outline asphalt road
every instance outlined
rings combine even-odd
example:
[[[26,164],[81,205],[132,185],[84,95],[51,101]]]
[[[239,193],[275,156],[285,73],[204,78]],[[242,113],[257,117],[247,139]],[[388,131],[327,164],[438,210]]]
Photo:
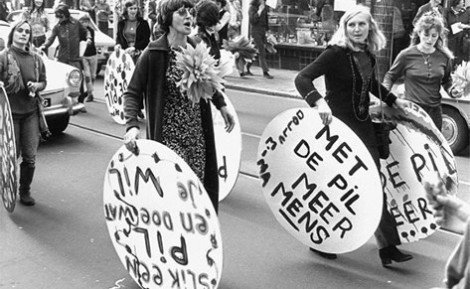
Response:
[[[121,264],[110,241],[104,218],[102,204],[102,192],[104,172],[113,154],[121,145],[120,137],[124,134],[124,128],[114,123],[108,114],[104,102],[87,103],[88,113],[74,116],[71,125],[65,133],[41,145],[37,162],[37,171],[33,185],[33,193],[37,200],[36,206],[29,208],[18,205],[13,215],[0,208],[0,288],[38,289],[74,288],[139,288]],[[301,101],[277,99],[255,94],[227,91],[239,113],[243,134],[243,147],[241,172],[233,192],[220,204],[219,217],[223,239],[224,265],[220,287],[225,289],[270,288],[281,289],[316,288],[428,288],[441,285],[443,270],[447,257],[461,237],[441,230],[421,242],[402,245],[404,250],[412,253],[415,258],[411,261],[386,269],[381,267],[373,238],[356,251],[342,255],[335,261],[325,260],[309,252],[307,248],[288,234],[275,220],[261,192],[255,164],[257,145],[261,132],[274,115],[293,106],[303,105]],[[468,158],[457,158],[461,176],[469,176]],[[461,178],[461,196],[470,194],[468,179]]]

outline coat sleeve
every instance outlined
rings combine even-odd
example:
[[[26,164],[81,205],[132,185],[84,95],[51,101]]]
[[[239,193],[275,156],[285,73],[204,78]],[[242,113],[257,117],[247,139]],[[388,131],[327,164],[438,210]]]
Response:
[[[47,85],[46,68],[44,63],[42,59],[39,55],[36,55],[37,59],[38,57],[39,69],[39,77],[38,81],[41,85],[41,87],[39,88],[39,92],[40,91],[44,90]]]
[[[256,25],[260,20],[260,16],[257,12],[258,8],[254,6],[250,6],[249,11],[249,21],[252,25]]]
[[[315,106],[317,100],[323,97],[317,90],[313,84],[313,80],[319,77],[328,73],[330,68],[338,56],[336,52],[332,49],[327,48],[318,58],[303,69],[299,72],[295,79],[295,84],[296,88],[300,94],[307,102],[311,107]]]
[[[398,55],[390,68],[384,77],[383,84],[387,89],[391,89],[396,80],[403,76],[405,72],[406,56],[406,55],[405,51],[401,51]]]
[[[141,23],[142,30],[139,31],[141,35],[139,35],[139,38],[135,45],[136,48],[142,50],[146,48],[150,41],[150,30],[149,25],[147,21],[143,20]]]
[[[52,30],[51,34],[43,45],[47,48],[49,48],[51,46],[55,39],[58,34],[58,25],[55,25]]]
[[[145,92],[146,94],[147,82],[147,76],[149,69],[149,50],[145,49],[142,54],[138,59],[137,63],[129,84],[126,90],[123,95],[124,103],[124,113],[126,121],[126,131],[133,127],[140,128],[138,119],[137,118],[138,113],[140,110],[140,104],[142,103]]]
[[[451,75],[453,64],[453,60],[449,58],[448,58],[444,73],[444,76],[442,80],[442,85],[445,90],[448,91],[451,87],[453,83],[452,77]]]

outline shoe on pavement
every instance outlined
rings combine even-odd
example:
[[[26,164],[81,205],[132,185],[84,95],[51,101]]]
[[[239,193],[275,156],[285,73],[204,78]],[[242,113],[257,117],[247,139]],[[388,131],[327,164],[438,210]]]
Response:
[[[386,267],[392,264],[392,261],[399,262],[404,262],[413,259],[413,256],[410,254],[406,254],[397,249],[394,245],[379,249],[379,254],[381,261],[383,267]]]
[[[326,259],[332,260],[337,259],[337,254],[323,252],[312,248],[310,248],[310,252],[311,251],[322,257]]]
[[[20,203],[26,206],[34,206],[35,204],[35,199],[33,198],[28,194],[26,195],[20,195]]]
[[[265,72],[264,71],[263,76],[268,79],[273,79],[274,77],[267,72]]]
[[[245,74],[245,76],[253,76],[253,72],[252,74],[251,71],[247,71]]]
[[[80,108],[79,112],[83,113],[87,113],[87,111],[86,107],[81,107],[83,108]]]
[[[93,102],[94,98],[95,97],[91,94],[87,96],[85,100],[87,102]]]

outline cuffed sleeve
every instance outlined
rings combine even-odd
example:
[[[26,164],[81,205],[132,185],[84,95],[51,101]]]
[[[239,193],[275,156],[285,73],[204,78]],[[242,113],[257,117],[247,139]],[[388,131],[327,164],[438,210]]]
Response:
[[[211,102],[215,105],[217,109],[219,109],[226,105],[225,99],[223,93],[222,93],[218,91],[213,95]]]
[[[404,70],[406,62],[405,55],[402,51],[397,56],[395,60],[390,68],[387,72],[384,77],[383,84],[388,90],[390,90],[397,79],[404,75]]]

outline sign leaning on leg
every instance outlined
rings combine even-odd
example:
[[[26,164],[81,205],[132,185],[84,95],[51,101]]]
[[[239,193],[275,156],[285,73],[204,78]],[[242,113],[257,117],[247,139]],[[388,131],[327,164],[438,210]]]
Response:
[[[3,204],[8,212],[12,213],[14,210],[16,202],[18,185],[17,172],[16,144],[15,140],[14,127],[11,111],[7,95],[4,89],[0,88],[0,144],[1,142],[0,151],[0,188]]]
[[[307,246],[327,253],[343,253],[355,250],[364,244],[373,235],[380,221],[383,201],[383,196],[379,173],[372,157],[366,147],[359,138],[347,125],[335,118],[329,126],[324,126],[317,112],[311,108],[289,109],[275,117],[264,130],[258,149],[258,167],[264,195],[277,221],[292,235]]]
[[[139,151],[137,156],[130,152],[123,146],[114,155],[107,168],[104,181],[104,213],[110,237],[116,251],[123,265],[135,281],[143,288],[217,288],[221,278],[223,262],[222,240],[217,215],[203,185],[185,162],[174,152],[158,142],[147,140],[137,140]]]

